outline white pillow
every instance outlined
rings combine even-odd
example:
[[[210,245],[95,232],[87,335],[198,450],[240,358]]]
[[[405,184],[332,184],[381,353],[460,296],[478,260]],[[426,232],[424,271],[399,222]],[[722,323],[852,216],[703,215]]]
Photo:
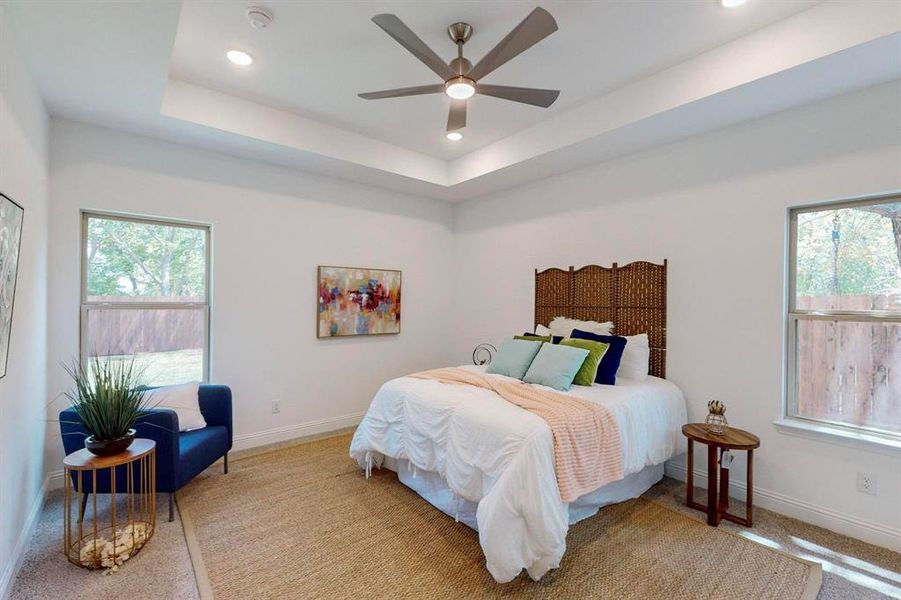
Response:
[[[199,403],[199,382],[178,385],[166,386],[145,392],[144,398],[148,408],[166,408],[174,410],[177,414],[180,431],[187,431],[204,428],[207,424],[200,410]]]
[[[540,324],[535,326],[535,334],[541,336],[551,336],[552,334],[550,329],[543,325]]]
[[[633,336],[624,336],[627,341],[620,364],[616,374],[617,379],[624,378],[632,380],[643,381],[648,377],[649,365],[649,343],[648,336],[646,333]]]
[[[614,325],[611,321],[602,323],[594,321],[584,321],[558,316],[550,322],[549,327],[552,335],[567,338],[571,337],[571,333],[573,329],[577,329],[599,335],[612,335]]]

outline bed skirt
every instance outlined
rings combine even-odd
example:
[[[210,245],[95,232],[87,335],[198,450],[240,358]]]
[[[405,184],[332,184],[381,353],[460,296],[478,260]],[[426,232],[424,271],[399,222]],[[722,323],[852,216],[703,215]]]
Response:
[[[417,470],[405,459],[395,459],[386,455],[382,466],[397,473],[399,481],[411,489],[435,507],[447,515],[477,531],[478,527],[476,516],[478,503],[459,496],[450,489],[444,479],[437,472]],[[664,477],[664,464],[649,466],[618,481],[606,485],[580,497],[568,505],[570,525],[592,516],[602,507],[638,497]]]

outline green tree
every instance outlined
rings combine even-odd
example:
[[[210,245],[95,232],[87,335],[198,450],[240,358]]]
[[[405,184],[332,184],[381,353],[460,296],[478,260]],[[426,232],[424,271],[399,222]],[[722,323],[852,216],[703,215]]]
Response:
[[[178,297],[203,296],[205,283],[206,237],[204,231],[197,229],[91,217],[88,221],[88,293],[92,296],[122,296],[145,297],[149,296]]]
[[[867,295],[871,296],[901,294],[901,203],[887,203],[858,207],[800,213],[798,217],[797,244],[797,293],[801,296]]]

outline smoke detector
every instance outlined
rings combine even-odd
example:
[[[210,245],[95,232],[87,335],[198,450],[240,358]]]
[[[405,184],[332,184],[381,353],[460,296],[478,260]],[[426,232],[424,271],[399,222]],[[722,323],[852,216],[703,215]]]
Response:
[[[247,9],[246,14],[248,21],[253,29],[260,30],[267,28],[273,21],[273,17],[271,12],[261,7],[251,7]]]

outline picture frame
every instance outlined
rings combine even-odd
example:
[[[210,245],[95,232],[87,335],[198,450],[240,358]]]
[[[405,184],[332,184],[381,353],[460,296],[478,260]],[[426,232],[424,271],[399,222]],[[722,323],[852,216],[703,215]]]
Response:
[[[6,377],[12,328],[15,293],[21,244],[22,231],[24,222],[24,208],[6,195],[0,192],[0,378]]]
[[[393,335],[399,335],[401,331],[402,287],[402,271],[395,269],[320,265],[317,269],[317,338]]]

